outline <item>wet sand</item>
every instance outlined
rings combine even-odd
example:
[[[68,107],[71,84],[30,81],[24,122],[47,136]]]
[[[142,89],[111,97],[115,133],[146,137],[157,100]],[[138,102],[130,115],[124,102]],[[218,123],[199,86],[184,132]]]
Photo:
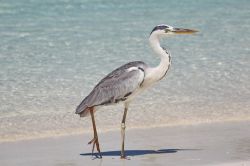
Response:
[[[91,155],[91,146],[86,144],[92,138],[92,134],[87,134],[67,136],[51,138],[21,141],[5,143],[0,143],[0,157],[1,165],[9,166],[20,165],[18,166],[37,165],[75,166],[96,165],[106,166],[115,165],[151,165],[186,166],[199,165],[244,166],[250,165],[250,120],[243,122],[232,122],[194,125],[170,127],[160,127],[140,129],[132,129],[127,128],[125,149],[128,158],[124,160],[120,160],[120,131],[115,131],[100,133],[99,137],[103,158],[99,159]]]

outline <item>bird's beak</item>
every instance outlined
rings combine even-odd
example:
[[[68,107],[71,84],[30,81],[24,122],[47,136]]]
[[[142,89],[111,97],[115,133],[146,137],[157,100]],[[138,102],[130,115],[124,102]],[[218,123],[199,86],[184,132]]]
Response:
[[[180,28],[173,28],[172,32],[176,34],[192,34],[198,32],[197,30],[188,29]]]

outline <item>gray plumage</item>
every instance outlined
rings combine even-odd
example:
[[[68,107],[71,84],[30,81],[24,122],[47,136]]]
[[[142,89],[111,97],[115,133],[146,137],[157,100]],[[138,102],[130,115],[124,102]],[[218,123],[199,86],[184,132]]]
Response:
[[[140,61],[135,61],[126,64],[116,69],[109,74],[100,81],[94,88],[90,93],[80,104],[77,108],[76,110],[76,114],[80,114],[80,116],[86,116],[88,113],[88,108],[96,106],[114,104],[112,103],[117,103],[121,101],[125,101],[128,97],[140,87],[144,80],[145,74],[145,70],[147,66],[144,62]]]
[[[99,106],[113,104],[120,102],[120,101],[124,103],[124,110],[123,117],[121,123],[121,135],[122,139],[121,154],[121,159],[126,159],[125,150],[124,151],[125,141],[125,130],[126,126],[125,123],[129,104],[133,99],[134,97],[138,95],[147,88],[148,88],[163,78],[166,74],[169,68],[171,63],[171,59],[170,54],[167,50],[160,46],[160,38],[168,36],[175,34],[192,34],[198,32],[195,30],[180,28],[176,28],[162,24],[155,27],[150,34],[149,39],[150,45],[155,53],[160,57],[160,64],[154,67],[147,66],[144,62],[138,61],[128,63],[118,68],[109,74],[98,83],[91,92],[79,105],[76,110],[76,114],[79,114],[81,117],[86,116],[90,113],[93,127],[94,138],[87,144],[93,144],[92,149],[92,156],[95,146],[99,154],[100,158],[103,158],[100,150],[97,132],[94,115],[95,108]]]

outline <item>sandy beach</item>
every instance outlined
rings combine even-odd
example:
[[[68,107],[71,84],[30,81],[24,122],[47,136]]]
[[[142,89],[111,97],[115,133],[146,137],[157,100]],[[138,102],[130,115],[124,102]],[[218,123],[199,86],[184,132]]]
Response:
[[[81,0],[62,0],[58,1],[44,0],[6,0],[0,2],[0,150],[0,166],[115,166],[119,165],[128,166],[229,166],[250,166],[250,55],[250,21],[249,12],[250,0],[237,0],[178,1],[174,0],[144,1],[129,0],[125,1]],[[145,87],[154,82],[155,84],[137,97],[129,106],[126,121],[126,135],[125,148],[128,159],[120,160],[121,140],[120,126],[124,108],[124,104],[106,106],[98,109],[95,116],[103,159],[91,155],[92,146],[87,144],[93,138],[91,117],[81,118],[74,113],[79,104],[92,107],[125,101]],[[121,70],[106,77],[109,73],[129,62],[134,62],[119,69]],[[87,103],[81,102],[91,93]],[[94,87],[99,87],[96,91],[92,93]]]
[[[128,159],[120,160],[120,131],[102,132],[99,136],[103,158],[99,159],[90,155],[91,147],[86,143],[92,138],[92,134],[86,134],[40,139],[3,143],[0,144],[0,157],[1,165],[9,166],[20,165],[18,166],[37,165],[54,165],[59,166],[74,165],[100,165],[104,166],[117,165],[169,165],[167,166],[201,165],[242,166],[250,165],[250,121],[243,122],[232,122],[194,125],[186,126],[162,127],[139,129],[127,129],[126,142],[125,148]]]

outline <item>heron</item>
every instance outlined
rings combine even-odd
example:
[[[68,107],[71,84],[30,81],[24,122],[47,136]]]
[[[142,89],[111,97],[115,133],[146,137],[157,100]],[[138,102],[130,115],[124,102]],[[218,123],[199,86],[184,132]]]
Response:
[[[103,106],[121,103],[125,104],[124,105],[124,111],[121,123],[121,160],[126,158],[124,149],[125,143],[125,138],[126,118],[129,105],[133,99],[143,91],[151,86],[155,83],[162,79],[167,73],[170,67],[171,63],[171,56],[169,51],[160,45],[160,39],[165,37],[170,36],[177,34],[193,34],[199,31],[193,29],[179,28],[173,27],[165,24],[161,24],[154,27],[150,34],[149,39],[149,43],[151,47],[156,54],[160,58],[160,62],[157,66],[153,67],[148,65],[142,61],[135,61],[125,64],[118,68],[114,70],[102,79],[100,81],[93,89],[88,96],[83,99],[81,103],[77,107],[75,113],[80,115],[80,117],[85,117],[89,115],[91,116],[94,138],[87,144],[93,144],[92,149],[92,156],[95,148],[95,145],[99,155],[98,157],[102,158],[95,121],[94,114],[98,108]]]

